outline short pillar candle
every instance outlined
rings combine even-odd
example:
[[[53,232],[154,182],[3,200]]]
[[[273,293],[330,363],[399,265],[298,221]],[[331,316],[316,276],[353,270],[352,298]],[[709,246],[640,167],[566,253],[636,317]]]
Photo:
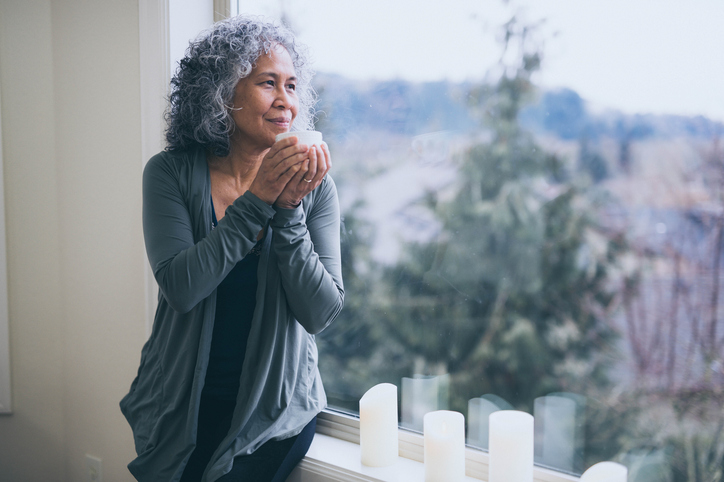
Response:
[[[465,475],[465,423],[464,416],[459,412],[440,410],[425,414],[423,419],[424,433],[424,460],[425,482],[463,482]]]
[[[489,418],[489,482],[533,482],[534,453],[534,417],[527,413],[513,410],[503,410],[492,413]]]
[[[360,438],[361,460],[362,464],[373,467],[382,467],[394,464],[398,456],[398,422],[397,399],[397,388],[394,384],[384,383],[373,387],[364,394],[359,403],[360,417]]]

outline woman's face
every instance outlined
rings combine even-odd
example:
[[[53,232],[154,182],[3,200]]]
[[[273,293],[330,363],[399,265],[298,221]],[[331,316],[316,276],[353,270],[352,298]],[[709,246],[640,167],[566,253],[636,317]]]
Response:
[[[232,148],[237,145],[246,149],[267,149],[273,145],[277,134],[289,131],[298,111],[299,103],[296,90],[297,78],[291,57],[283,46],[277,44],[268,55],[262,54],[258,59],[249,76],[240,80],[235,89],[232,115],[236,128],[231,136]]]

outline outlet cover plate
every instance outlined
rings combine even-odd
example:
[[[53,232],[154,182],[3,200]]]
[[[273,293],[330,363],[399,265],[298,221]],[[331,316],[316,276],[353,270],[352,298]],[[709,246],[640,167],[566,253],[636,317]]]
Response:
[[[86,462],[86,466],[87,482],[102,482],[102,462],[100,458],[89,454],[85,454]]]

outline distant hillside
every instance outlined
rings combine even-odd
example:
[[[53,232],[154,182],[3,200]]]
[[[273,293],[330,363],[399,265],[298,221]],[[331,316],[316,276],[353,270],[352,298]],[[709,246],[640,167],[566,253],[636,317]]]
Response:
[[[602,114],[592,114],[586,107],[585,101],[575,91],[568,89],[560,89],[543,92],[538,101],[523,111],[521,115],[521,122],[531,130],[553,134],[562,139],[571,140],[585,137],[592,139],[603,137],[625,140],[637,140],[649,137],[677,137],[682,136],[704,138],[711,138],[717,135],[724,135],[724,123],[713,121],[702,116],[687,117],[687,116],[642,114],[628,115],[612,110]]]
[[[389,133],[412,136],[439,131],[467,134],[480,128],[480,121],[473,117],[467,105],[468,94],[473,85],[469,83],[389,81],[355,81],[336,75],[318,74],[314,81],[320,98],[318,106],[318,127],[328,138],[344,141],[352,130],[381,130]],[[521,123],[533,132],[552,135],[564,140],[608,138],[630,141],[652,137],[687,137],[710,138],[724,135],[724,123],[713,121],[701,116],[692,117],[668,115],[626,115],[612,110],[602,114],[591,113],[584,100],[572,89],[560,89],[540,93],[537,102],[523,110],[520,117]]]
[[[479,119],[475,118],[467,104],[472,84],[446,82],[356,81],[333,75],[320,74],[314,79],[319,95],[317,128],[323,132],[335,155],[334,175],[344,213],[353,213],[375,228],[370,252],[375,260],[385,263],[396,263],[402,241],[428,239],[438,226],[420,202],[430,191],[444,196],[458,174],[454,155],[485,136]],[[575,91],[564,89],[539,93],[535,102],[520,113],[521,124],[540,137],[538,144],[565,159],[570,172],[587,172],[592,180],[622,202],[619,211],[607,213],[610,224],[634,216],[645,240],[664,225],[672,232],[685,223],[670,211],[698,209],[708,201],[702,167],[715,138],[724,136],[724,124],[701,117],[649,115],[627,115],[614,111],[594,114]]]
[[[354,130],[382,130],[395,134],[410,135],[414,136],[434,131],[447,130],[459,132],[469,132],[476,128],[479,123],[472,119],[464,101],[470,86],[465,84],[457,84],[446,82],[413,83],[399,80],[375,82],[371,81],[353,81],[337,75],[319,74],[315,79],[315,86],[319,94],[318,113],[318,129],[323,130],[327,136],[343,140]]]

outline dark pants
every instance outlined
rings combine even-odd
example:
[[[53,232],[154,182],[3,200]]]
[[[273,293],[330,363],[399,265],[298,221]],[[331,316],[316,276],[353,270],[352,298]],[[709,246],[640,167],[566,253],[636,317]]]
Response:
[[[309,449],[315,432],[316,417],[302,431],[299,435],[280,441],[268,441],[250,455],[235,457],[231,471],[217,481],[222,482],[284,482]],[[180,482],[199,482],[208,463],[219,444],[229,431],[235,402],[212,399],[202,395],[197,436],[197,445],[188,462]]]

